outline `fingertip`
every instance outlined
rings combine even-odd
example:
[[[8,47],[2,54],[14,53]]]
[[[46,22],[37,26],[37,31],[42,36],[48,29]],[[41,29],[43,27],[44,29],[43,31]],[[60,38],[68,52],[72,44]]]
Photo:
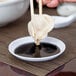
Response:
[[[58,0],[54,0],[52,1],[46,5],[48,6],[46,7],[57,7],[59,3],[58,4]]]
[[[36,0],[37,4],[39,0]]]
[[[52,1],[49,0],[43,0],[43,4],[45,4],[45,5],[50,2]]]

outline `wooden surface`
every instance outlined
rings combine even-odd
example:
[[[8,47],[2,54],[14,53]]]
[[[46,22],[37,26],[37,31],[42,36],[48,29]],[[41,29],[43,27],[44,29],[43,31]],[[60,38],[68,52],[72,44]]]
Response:
[[[49,36],[52,36],[60,39],[65,42],[66,46],[66,50],[65,51],[62,55],[55,59],[51,61],[45,62],[36,63],[32,62],[28,62],[19,60],[12,56],[8,51],[8,47],[9,43],[15,39],[19,38],[20,37],[28,36],[27,25],[28,21],[29,23],[30,18],[30,14],[29,9],[26,14],[18,20],[9,24],[10,25],[0,28],[0,61],[2,61],[9,64],[14,66],[17,67],[18,67],[33,74],[40,76],[44,76],[48,73],[55,69],[63,64],[76,57],[76,23],[70,24],[72,25],[66,28],[60,29],[54,29],[51,33],[50,31]],[[56,15],[56,13],[55,9],[52,9],[44,8],[44,12],[51,15]],[[39,9],[34,10],[37,12],[38,10]]]

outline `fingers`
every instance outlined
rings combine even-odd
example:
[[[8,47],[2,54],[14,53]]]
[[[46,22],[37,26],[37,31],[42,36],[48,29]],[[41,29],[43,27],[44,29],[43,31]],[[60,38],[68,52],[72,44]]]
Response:
[[[59,0],[42,0],[42,4],[48,6],[46,7],[54,8],[52,7],[57,7],[59,4]],[[38,2],[39,2],[39,0],[35,0]]]
[[[51,1],[52,0],[43,0],[43,4],[45,5]]]
[[[51,1],[49,0],[42,0],[42,4],[45,5]],[[39,2],[39,0],[35,0],[38,2]]]
[[[60,4],[58,3],[69,2],[76,2],[76,0],[42,0],[43,5],[46,5],[48,7],[53,8],[58,6]],[[40,0],[35,0],[38,2]]]
[[[53,7],[51,8],[56,7],[59,5],[59,1],[57,0],[54,0],[50,1],[48,4],[47,2],[47,7]]]
[[[76,2],[76,0],[63,0],[63,2]]]
[[[76,0],[50,0],[50,2],[45,5],[48,7],[53,7],[51,8],[56,7],[60,4],[58,3],[69,2],[76,2]]]

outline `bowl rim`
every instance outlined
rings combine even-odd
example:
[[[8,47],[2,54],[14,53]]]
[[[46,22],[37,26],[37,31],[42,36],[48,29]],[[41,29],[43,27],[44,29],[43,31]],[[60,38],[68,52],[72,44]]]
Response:
[[[3,6],[11,4],[17,3],[25,1],[26,0],[7,0],[0,2],[0,7]]]
[[[12,46],[14,43],[17,43],[19,41],[21,42],[20,40],[24,40],[25,38],[28,38],[28,39],[34,39],[31,37],[30,36],[27,36],[27,37],[22,37],[15,40],[10,43],[8,47],[8,50],[10,52],[11,55],[15,56],[17,58],[25,61],[33,61],[33,62],[38,62],[38,61],[47,61],[47,60],[51,60],[61,55],[65,50],[66,49],[66,46],[63,41],[61,41],[61,40],[53,37],[47,37],[46,39],[49,39],[49,40],[52,39],[53,41],[52,41],[52,44],[55,44],[57,41],[62,44],[63,48],[62,50],[61,49],[60,52],[54,55],[51,56],[43,57],[42,58],[31,58],[31,57],[23,57],[23,56],[20,56],[14,53],[14,50]],[[18,44],[18,46],[17,47],[20,46],[21,44]],[[34,42],[34,40],[31,41],[31,42]],[[59,48],[62,48],[57,45]],[[44,41],[46,42],[45,39],[43,40]],[[54,42],[54,39],[56,42]],[[51,42],[49,42],[51,44]],[[53,42],[54,42],[54,43]],[[23,43],[22,43],[23,44]],[[50,59],[51,58],[51,59]]]

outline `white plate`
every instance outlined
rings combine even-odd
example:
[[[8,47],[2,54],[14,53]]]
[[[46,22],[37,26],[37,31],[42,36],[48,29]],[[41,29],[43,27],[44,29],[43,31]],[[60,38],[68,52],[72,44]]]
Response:
[[[33,38],[29,36],[25,37],[23,37],[15,40],[9,44],[8,49],[11,54],[19,59],[26,61],[34,61],[32,62],[44,61],[51,60],[59,56],[64,52],[66,47],[63,41],[60,40],[56,38],[51,37],[47,37],[40,42],[42,42],[49,43],[55,45],[59,48],[60,48],[60,52],[54,55],[46,57],[37,58],[25,57],[18,55],[14,53],[15,49],[20,46],[20,45],[29,43],[34,42]]]

